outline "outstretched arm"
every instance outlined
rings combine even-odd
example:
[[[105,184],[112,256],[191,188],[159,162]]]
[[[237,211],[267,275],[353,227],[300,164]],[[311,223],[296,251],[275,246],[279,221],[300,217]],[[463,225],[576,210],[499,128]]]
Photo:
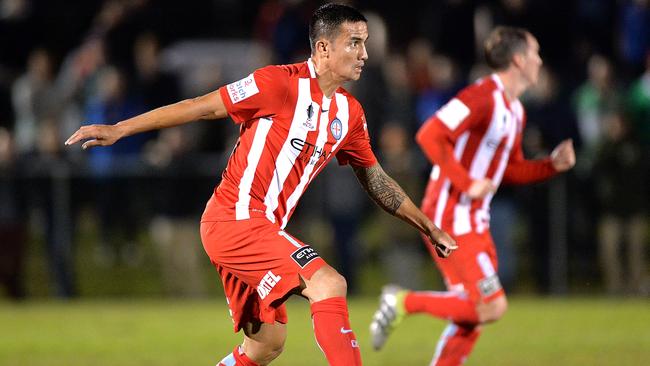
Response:
[[[448,257],[452,250],[458,249],[455,242],[450,236],[436,227],[414,204],[399,185],[390,177],[389,177],[378,163],[370,167],[353,167],[355,173],[359,181],[371,198],[383,209],[390,214],[399,218],[413,226],[419,230],[428,237],[436,249],[437,254],[441,257]]]
[[[223,118],[227,116],[227,111],[220,94],[218,90],[199,97],[182,101],[158,108],[112,125],[98,124],[83,126],[66,140],[65,145],[71,145],[80,141],[86,140],[82,146],[83,150],[95,146],[109,146],[124,137],[143,132],[171,127],[202,119],[212,119]]]

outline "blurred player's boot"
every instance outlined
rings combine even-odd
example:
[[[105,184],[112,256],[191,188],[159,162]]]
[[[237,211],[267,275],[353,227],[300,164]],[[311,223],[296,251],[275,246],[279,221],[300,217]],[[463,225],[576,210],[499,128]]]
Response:
[[[403,319],[406,314],[404,306],[404,299],[408,292],[404,289],[396,285],[391,285],[383,286],[380,298],[380,302],[378,310],[374,314],[370,327],[370,331],[373,348],[378,351],[383,347],[389,335],[394,329]]]

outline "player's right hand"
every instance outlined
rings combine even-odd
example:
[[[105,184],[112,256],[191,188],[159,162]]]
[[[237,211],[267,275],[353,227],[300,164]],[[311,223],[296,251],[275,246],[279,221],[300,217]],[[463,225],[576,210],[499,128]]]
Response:
[[[82,144],[82,148],[85,149],[96,146],[108,146],[113,144],[123,136],[122,133],[117,125],[99,125],[95,124],[81,127],[66,140],[65,144],[66,146],[71,145],[83,140],[87,140]]]
[[[472,199],[481,199],[490,193],[493,193],[496,189],[496,188],[490,179],[486,178],[478,179],[473,181],[467,191],[467,195]]]

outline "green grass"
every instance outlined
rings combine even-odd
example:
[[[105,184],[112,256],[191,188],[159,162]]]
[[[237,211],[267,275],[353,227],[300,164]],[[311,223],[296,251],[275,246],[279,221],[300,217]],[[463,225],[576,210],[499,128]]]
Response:
[[[241,335],[233,333],[231,323],[222,300],[218,299],[188,302],[158,300],[55,302],[0,303],[0,365],[16,366],[133,365],[213,365],[232,349],[241,339]],[[466,365],[650,365],[650,303],[646,300],[570,299],[516,298],[511,300],[509,313],[499,323],[486,327],[476,348]],[[372,352],[366,327],[377,302],[372,297],[350,300],[352,324],[360,341],[365,365],[428,365],[438,337],[444,326],[444,322],[421,315],[407,319],[395,332],[382,352]],[[289,303],[289,335],[284,354],[273,364],[280,365],[327,365],[316,345],[312,334],[307,301],[292,299]]]

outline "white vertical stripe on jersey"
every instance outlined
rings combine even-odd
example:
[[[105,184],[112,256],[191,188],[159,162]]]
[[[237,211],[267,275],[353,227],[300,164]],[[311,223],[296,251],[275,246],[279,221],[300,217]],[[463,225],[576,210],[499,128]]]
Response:
[[[305,188],[315,175],[311,174],[315,166],[309,163],[305,169],[298,185],[287,201],[286,211],[282,220],[281,226],[282,230],[287,224],[289,215],[297,203]],[[348,131],[349,115],[349,108],[347,98],[339,93],[335,93],[337,109],[337,113],[336,117],[341,121],[342,127],[341,137],[332,148],[331,153],[333,153],[340,143],[345,137]],[[329,114],[331,99],[323,96],[322,108],[328,111],[328,113],[322,113],[319,129],[316,146],[324,146],[327,140],[330,126]]]
[[[284,229],[288,221],[288,217],[300,198],[304,189],[308,182],[308,178],[314,167],[314,164],[307,164],[304,170],[299,183],[291,194],[287,200],[284,215],[280,224],[281,228]],[[329,118],[329,111],[331,108],[331,99],[323,97],[321,105],[322,110],[327,112],[321,113],[318,129],[319,130],[315,146],[324,146],[324,142],[327,138],[327,134]]]
[[[292,169],[299,154],[292,152],[291,140],[297,138],[304,141],[306,139],[309,129],[303,125],[307,118],[307,111],[312,102],[310,88],[310,79],[304,78],[298,79],[298,95],[293,118],[288,135],[278,155],[275,164],[275,169],[265,197],[266,213],[266,217],[272,222],[276,222],[274,211],[278,208],[278,198],[283,188],[285,181]],[[314,115],[318,116],[319,111],[314,109]]]
[[[496,170],[492,180],[495,187],[499,186],[502,180],[517,133],[518,127],[522,122],[519,113],[511,113],[506,106],[503,93],[499,93],[498,97],[495,94],[495,118],[501,118],[497,111],[501,112],[508,119],[507,130],[507,139],[505,147],[502,150]],[[489,211],[490,203],[495,193],[489,193],[484,199],[481,208],[475,212],[475,220],[478,232],[482,232],[486,230],[490,219]],[[512,108],[516,106],[513,102]]]
[[[451,182],[449,178],[446,178],[441,189],[436,205],[436,209],[434,217],[434,222],[437,227],[441,227],[443,214],[448,202],[449,197],[449,193]],[[457,160],[460,161],[463,153],[470,134],[470,132],[466,130],[457,140],[454,150],[454,154]]]
[[[480,179],[485,178],[498,147],[504,135],[504,131],[501,126],[502,120],[507,124],[509,121],[506,116],[507,109],[499,97],[503,93],[497,90],[493,92],[494,106],[494,110],[490,121],[488,127],[481,140],[470,164],[468,172],[471,179]],[[463,193],[454,209],[455,214],[454,219],[454,234],[461,235],[471,231],[471,223],[470,212],[472,200]],[[475,221],[478,232],[484,232],[484,226],[483,220]],[[476,216],[474,218],[482,218]]]
[[[341,138],[333,145],[331,150],[326,159],[327,161],[331,155],[331,154],[335,154],[336,150],[347,134],[349,129],[349,111],[347,98],[340,94],[335,94],[338,108],[337,116],[342,122],[342,129]],[[327,164],[321,164],[317,169],[311,176],[309,182],[323,169]],[[346,107],[344,111],[343,111],[340,106],[344,104]]]
[[[247,157],[247,166],[240,181],[239,188],[238,200],[236,204],[236,220],[241,220],[250,218],[249,208],[250,198],[250,192],[256,169],[261,157],[267,136],[272,124],[272,120],[267,118],[260,118],[258,124],[253,141],[252,145]]]

